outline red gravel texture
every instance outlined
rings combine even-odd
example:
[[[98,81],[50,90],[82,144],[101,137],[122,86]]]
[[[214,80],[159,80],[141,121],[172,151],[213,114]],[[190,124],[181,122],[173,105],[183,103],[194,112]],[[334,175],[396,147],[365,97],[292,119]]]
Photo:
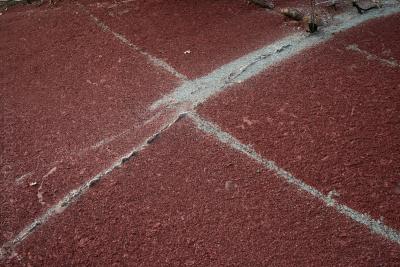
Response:
[[[342,37],[345,42],[356,44],[359,48],[379,57],[383,59],[396,61],[400,66],[400,15],[394,15],[386,18],[382,18],[365,23],[359,27],[350,30]]]
[[[80,13],[74,4],[69,5],[65,4],[63,8],[37,9],[33,11],[4,13],[0,18],[0,77],[2,117],[2,125],[0,130],[2,151],[1,158],[1,188],[7,188],[1,195],[0,222],[0,243],[16,235],[19,229],[67,192],[106,167],[117,158],[141,141],[149,132],[153,133],[157,126],[149,124],[140,129],[151,114],[147,114],[147,106],[177,85],[177,80],[165,72],[150,65],[145,58],[114,39],[113,35],[102,32],[86,15]],[[39,203],[38,192],[43,192],[43,204]],[[25,174],[29,174],[18,182],[15,180]],[[46,177],[50,170],[54,171]]]
[[[364,34],[366,26],[362,26],[349,32],[338,34],[333,40],[305,52],[271,68],[252,80],[219,95],[200,108],[200,113],[216,122],[243,142],[251,145],[266,158],[275,161],[282,167],[313,186],[326,193],[334,190],[338,193],[337,200],[348,204],[353,208],[370,214],[377,219],[383,217],[383,221],[399,230],[400,226],[400,68],[388,67],[380,62],[346,49],[347,44],[358,43],[366,35],[372,46],[376,39],[368,38],[370,34]],[[381,19],[368,25],[380,24],[387,20]],[[386,19],[390,21],[399,20],[399,15]],[[396,49],[388,40],[388,49]]]
[[[177,123],[141,153],[107,176],[78,201],[35,231],[12,252],[6,266],[88,265],[107,266],[111,264],[153,266],[179,265],[208,266],[232,265],[247,266],[274,265],[341,265],[352,266],[399,265],[400,248],[307,195],[288,185],[246,157],[225,147],[212,138],[197,131],[187,118]],[[152,66],[144,56],[116,40],[112,34],[103,32],[73,1],[61,1],[57,5],[36,7],[18,6],[0,15],[0,94],[1,144],[0,245],[15,237],[22,228],[66,194],[104,169],[176,117],[178,110],[147,112],[148,105],[179,85],[179,81],[160,68]],[[387,66],[380,60],[346,48],[351,44],[383,59],[399,62],[400,15],[375,20],[338,35],[330,42],[311,49],[216,97],[201,107],[199,112],[271,160],[326,194],[333,190],[338,201],[382,220],[388,225],[400,230],[400,68]],[[299,30],[300,23],[292,23],[275,12],[264,10],[240,0],[200,1],[157,0],[141,1],[82,1],[85,7],[111,27],[150,54],[163,59],[190,78],[199,77],[232,60]],[[276,1],[277,7],[304,6],[300,1]]]
[[[309,266],[334,265],[357,266],[394,265],[400,261],[400,247],[369,232],[366,228],[339,215],[335,210],[321,206],[320,202],[290,186],[244,156],[221,145],[211,137],[200,134],[187,119],[176,124],[149,147],[91,190],[78,202],[42,227],[21,244],[7,264],[17,266],[22,263],[31,266],[63,265],[108,266],[112,265],[149,266],[216,266],[305,265]]]
[[[190,1],[170,0],[164,0],[105,2],[97,3],[82,0],[89,10],[117,32],[124,35],[135,44],[159,58],[163,59],[189,78],[199,77],[232,60],[285,36],[295,31],[293,25],[288,25],[280,14],[247,4],[246,1],[224,0],[217,1],[207,0]]]

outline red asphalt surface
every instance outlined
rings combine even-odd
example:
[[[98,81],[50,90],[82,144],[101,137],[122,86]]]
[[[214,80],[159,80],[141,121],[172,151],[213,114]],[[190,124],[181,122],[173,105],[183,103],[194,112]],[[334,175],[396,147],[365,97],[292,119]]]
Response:
[[[353,266],[362,264],[372,266],[398,263],[400,259],[400,247],[375,235],[371,235],[368,229],[347,219],[333,210],[322,207],[320,202],[287,184],[244,156],[221,145],[211,137],[206,136],[194,129],[190,121],[184,118],[136,158],[117,170],[56,219],[50,221],[17,249],[15,257],[8,264],[17,266],[22,262],[37,266],[59,265],[102,266],[119,265],[142,266],[215,266],[304,265],[308,266],[337,265]]]
[[[389,18],[372,21],[356,29],[337,35],[333,40],[308,50],[270,69],[251,80],[221,94],[200,108],[200,113],[214,121],[243,142],[251,145],[266,158],[273,161],[299,178],[326,193],[334,190],[339,194],[336,198],[356,209],[370,214],[378,220],[382,215],[386,223],[400,229],[400,67],[389,67],[376,60],[370,60],[364,55],[345,49],[349,44],[358,44],[358,40],[363,40],[361,48],[371,46],[376,40],[373,35],[378,35],[377,29],[387,28],[384,33],[392,29],[393,36],[400,35],[400,28],[394,29],[393,25],[400,25],[400,15]],[[395,52],[398,47],[389,41],[385,46],[387,50]],[[400,53],[396,59],[400,62]]]
[[[208,73],[220,66],[240,56],[263,46],[267,43],[277,40],[294,31],[295,27],[284,23],[284,18],[280,15],[248,4],[244,1],[234,1],[230,0],[214,1],[207,0],[199,1],[126,1],[115,3],[111,1],[97,2],[85,0],[83,2],[93,14],[97,16],[117,32],[123,34],[134,43],[141,47],[145,47],[151,54],[168,62],[180,72],[191,78],[199,77]]]
[[[13,236],[35,217],[68,192],[110,165],[114,161],[133,147],[151,132],[146,128],[155,128],[149,124],[143,128],[143,122],[150,118],[146,114],[147,106],[177,85],[177,80],[169,74],[148,64],[143,56],[116,41],[112,36],[101,31],[86,14],[82,14],[75,5],[67,5],[56,9],[49,9],[32,13],[14,13],[6,14],[1,17],[0,57],[1,63],[0,71],[2,94],[2,123],[1,132],[3,148],[1,169],[2,173],[1,186],[8,189],[1,195],[2,205],[0,215],[2,219],[0,241],[3,242]],[[102,141],[111,141],[114,136],[119,137],[107,146],[101,145]],[[26,173],[32,173],[20,182],[15,180]],[[43,204],[38,201],[39,190],[43,193]],[[68,23],[61,22],[59,18],[68,18]],[[38,189],[43,180],[42,190]],[[52,170],[51,174],[45,177]]]
[[[272,11],[260,8],[245,1],[224,0],[216,1],[209,0],[197,1],[164,0],[142,1],[127,1],[115,2],[109,1],[95,2],[88,0],[81,0],[89,10],[117,32],[125,35],[131,41],[157,57],[163,59],[168,62],[180,72],[191,78],[196,78],[208,73],[232,60],[296,31],[302,31],[303,27],[301,23],[291,21],[287,19],[278,12],[279,9],[290,6],[295,6],[304,11],[308,10],[308,2],[297,0],[276,1],[276,9]],[[318,7],[323,14],[327,15],[342,11],[345,5],[339,5],[336,11],[323,5]]]
[[[17,266],[70,265],[278,265],[395,265],[400,263],[400,246],[377,235],[282,181],[251,160],[197,131],[186,117],[174,125],[143,151],[107,176],[75,203],[38,228],[11,253],[5,264]],[[149,105],[178,86],[180,81],[162,68],[153,66],[143,55],[118,41],[111,33],[102,31],[77,4],[64,1],[53,7],[14,7],[0,16],[1,160],[0,245],[14,238],[23,228],[69,192],[101,171],[160,129],[161,125],[176,115],[174,110],[148,112]],[[375,218],[396,229],[400,229],[400,156],[399,100],[400,68],[387,66],[377,59],[367,59],[366,55],[345,48],[352,44],[383,59],[400,61],[399,15],[369,22],[336,36],[333,40],[310,49],[215,97],[200,108],[200,114],[215,122],[246,144],[250,144],[266,159],[272,160],[295,176],[325,193],[335,190],[338,194],[335,199]],[[302,29],[276,13],[258,8],[243,1],[144,1],[98,2],[82,0],[84,6],[113,30],[150,54],[164,60],[177,70],[190,78],[199,77],[238,57]],[[300,6],[299,1],[280,1],[277,7]]]
[[[384,59],[391,60],[396,60],[399,65],[400,61],[400,27],[399,25],[400,21],[399,16],[392,16],[387,18],[379,20],[375,22],[367,23],[355,29],[350,30],[343,38],[348,42],[355,42],[359,48],[377,56]],[[361,34],[361,37],[354,36],[354,34]]]

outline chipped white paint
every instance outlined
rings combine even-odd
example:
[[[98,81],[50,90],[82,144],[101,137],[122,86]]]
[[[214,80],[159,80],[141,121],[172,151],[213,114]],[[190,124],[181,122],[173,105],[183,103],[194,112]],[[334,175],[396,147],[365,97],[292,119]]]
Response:
[[[364,56],[369,60],[374,60],[378,61],[382,64],[391,67],[400,67],[399,63],[396,60],[392,59],[385,59],[380,57],[365,50],[360,49],[357,44],[351,44],[346,47],[347,51],[348,50],[354,51]]]
[[[18,184],[22,183],[25,179],[33,175],[35,173],[32,171],[30,172],[29,172],[20,176],[15,179],[16,183]]]
[[[37,196],[38,200],[41,205],[46,205],[45,201],[44,201],[42,189],[43,189],[43,184],[47,177],[48,177],[52,174],[57,170],[57,167],[53,167],[46,175],[44,175],[41,182],[37,192]]]

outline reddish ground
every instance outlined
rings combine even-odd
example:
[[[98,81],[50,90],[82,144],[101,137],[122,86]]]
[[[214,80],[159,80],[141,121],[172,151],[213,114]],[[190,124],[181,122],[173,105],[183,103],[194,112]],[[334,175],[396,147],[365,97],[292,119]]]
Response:
[[[17,266],[21,263],[34,266],[53,265],[88,265],[187,266],[227,266],[231,265],[246,266],[275,265],[342,265],[351,266],[394,265],[400,261],[400,247],[375,235],[371,235],[366,228],[341,216],[332,209],[324,207],[316,200],[281,181],[244,156],[222,146],[213,139],[194,130],[188,119],[179,122],[150,147],[86,194],[82,200],[75,204],[56,219],[52,220],[26,241],[17,250],[9,264]]]
[[[369,60],[364,56],[352,51],[347,51],[346,46],[364,39],[363,26],[358,29],[337,35],[332,41],[311,49],[276,66],[248,82],[220,95],[201,108],[201,113],[215,121],[244,142],[252,145],[265,157],[276,162],[299,178],[327,193],[333,189],[339,194],[338,199],[354,208],[371,214],[378,219],[383,215],[385,223],[400,228],[400,129],[399,125],[400,103],[400,68],[386,66],[375,60]],[[400,15],[387,20],[400,22]],[[381,19],[374,22],[381,25]],[[386,45],[391,49],[390,42]]]
[[[384,59],[393,60],[400,64],[400,28],[399,26],[400,20],[399,16],[390,16],[392,17],[378,19],[364,24],[357,28],[349,31],[343,37],[343,41],[347,43],[353,43],[357,44],[359,48],[369,52]]]
[[[134,43],[154,55],[167,61],[180,72],[192,78],[203,75],[228,62],[247,53],[270,43],[294,31],[294,26],[285,24],[282,15],[247,4],[245,0],[241,1],[228,0],[216,1],[194,1],[164,0],[108,2],[95,3],[83,0],[82,2],[97,16],[116,31],[123,34]]]
[[[85,14],[81,14],[75,5],[65,5],[61,8],[47,9],[34,12],[6,13],[1,16],[0,55],[0,77],[2,116],[2,125],[0,134],[2,137],[1,178],[1,186],[8,189],[1,194],[1,218],[0,241],[3,242],[13,236],[26,224],[60,197],[93,175],[102,170],[118,157],[133,147],[149,129],[139,129],[148,118],[147,105],[178,85],[177,81],[168,74],[151,66],[144,58],[99,29]],[[43,200],[46,204],[40,203],[37,195],[42,181]],[[48,177],[43,178],[52,168],[56,168]],[[59,19],[69,17],[68,24]],[[16,180],[27,173],[26,179]],[[109,142],[108,146],[103,146],[100,142]]]
[[[222,145],[212,138],[197,131],[188,119],[183,119],[165,132],[142,152],[108,175],[62,213],[56,215],[29,235],[0,264],[19,266],[66,265],[251,265],[392,265],[399,265],[400,245],[387,240],[284,182],[248,158]],[[169,109],[149,113],[147,106],[181,84],[175,77],[150,63],[144,56],[116,40],[112,34],[101,31],[86,12],[73,2],[61,1],[55,6],[17,7],[0,15],[0,95],[1,143],[0,246],[16,237],[21,229],[67,193],[92,177],[160,129],[161,125],[175,117],[177,110]],[[339,202],[383,220],[389,226],[400,230],[400,109],[400,67],[387,66],[378,58],[368,58],[362,53],[347,49],[352,44],[380,58],[400,62],[400,51],[398,46],[400,15],[372,21],[337,35],[334,40],[310,49],[219,95],[200,108],[200,113],[254,148],[267,159],[273,160],[300,179],[326,193],[335,190],[334,196]],[[82,0],[83,4],[116,32],[124,34],[133,43],[152,55],[161,58],[191,78],[201,76],[234,59],[296,31],[299,24],[289,22],[275,12],[263,10],[241,0],[199,1],[95,1]],[[300,6],[298,1],[276,1],[277,7]]]

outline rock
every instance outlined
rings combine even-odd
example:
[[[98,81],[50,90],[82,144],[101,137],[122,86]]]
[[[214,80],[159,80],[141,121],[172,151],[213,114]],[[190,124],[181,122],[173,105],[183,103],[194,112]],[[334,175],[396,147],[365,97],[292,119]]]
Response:
[[[256,5],[264,8],[273,9],[274,7],[274,3],[273,5],[272,1],[264,0],[251,0],[249,1]]]
[[[280,10],[281,13],[287,17],[297,21],[302,21],[304,16],[304,14],[300,11],[294,8],[284,8]]]
[[[229,180],[225,182],[225,190],[230,191],[234,190],[236,188],[236,184],[232,181]]]

